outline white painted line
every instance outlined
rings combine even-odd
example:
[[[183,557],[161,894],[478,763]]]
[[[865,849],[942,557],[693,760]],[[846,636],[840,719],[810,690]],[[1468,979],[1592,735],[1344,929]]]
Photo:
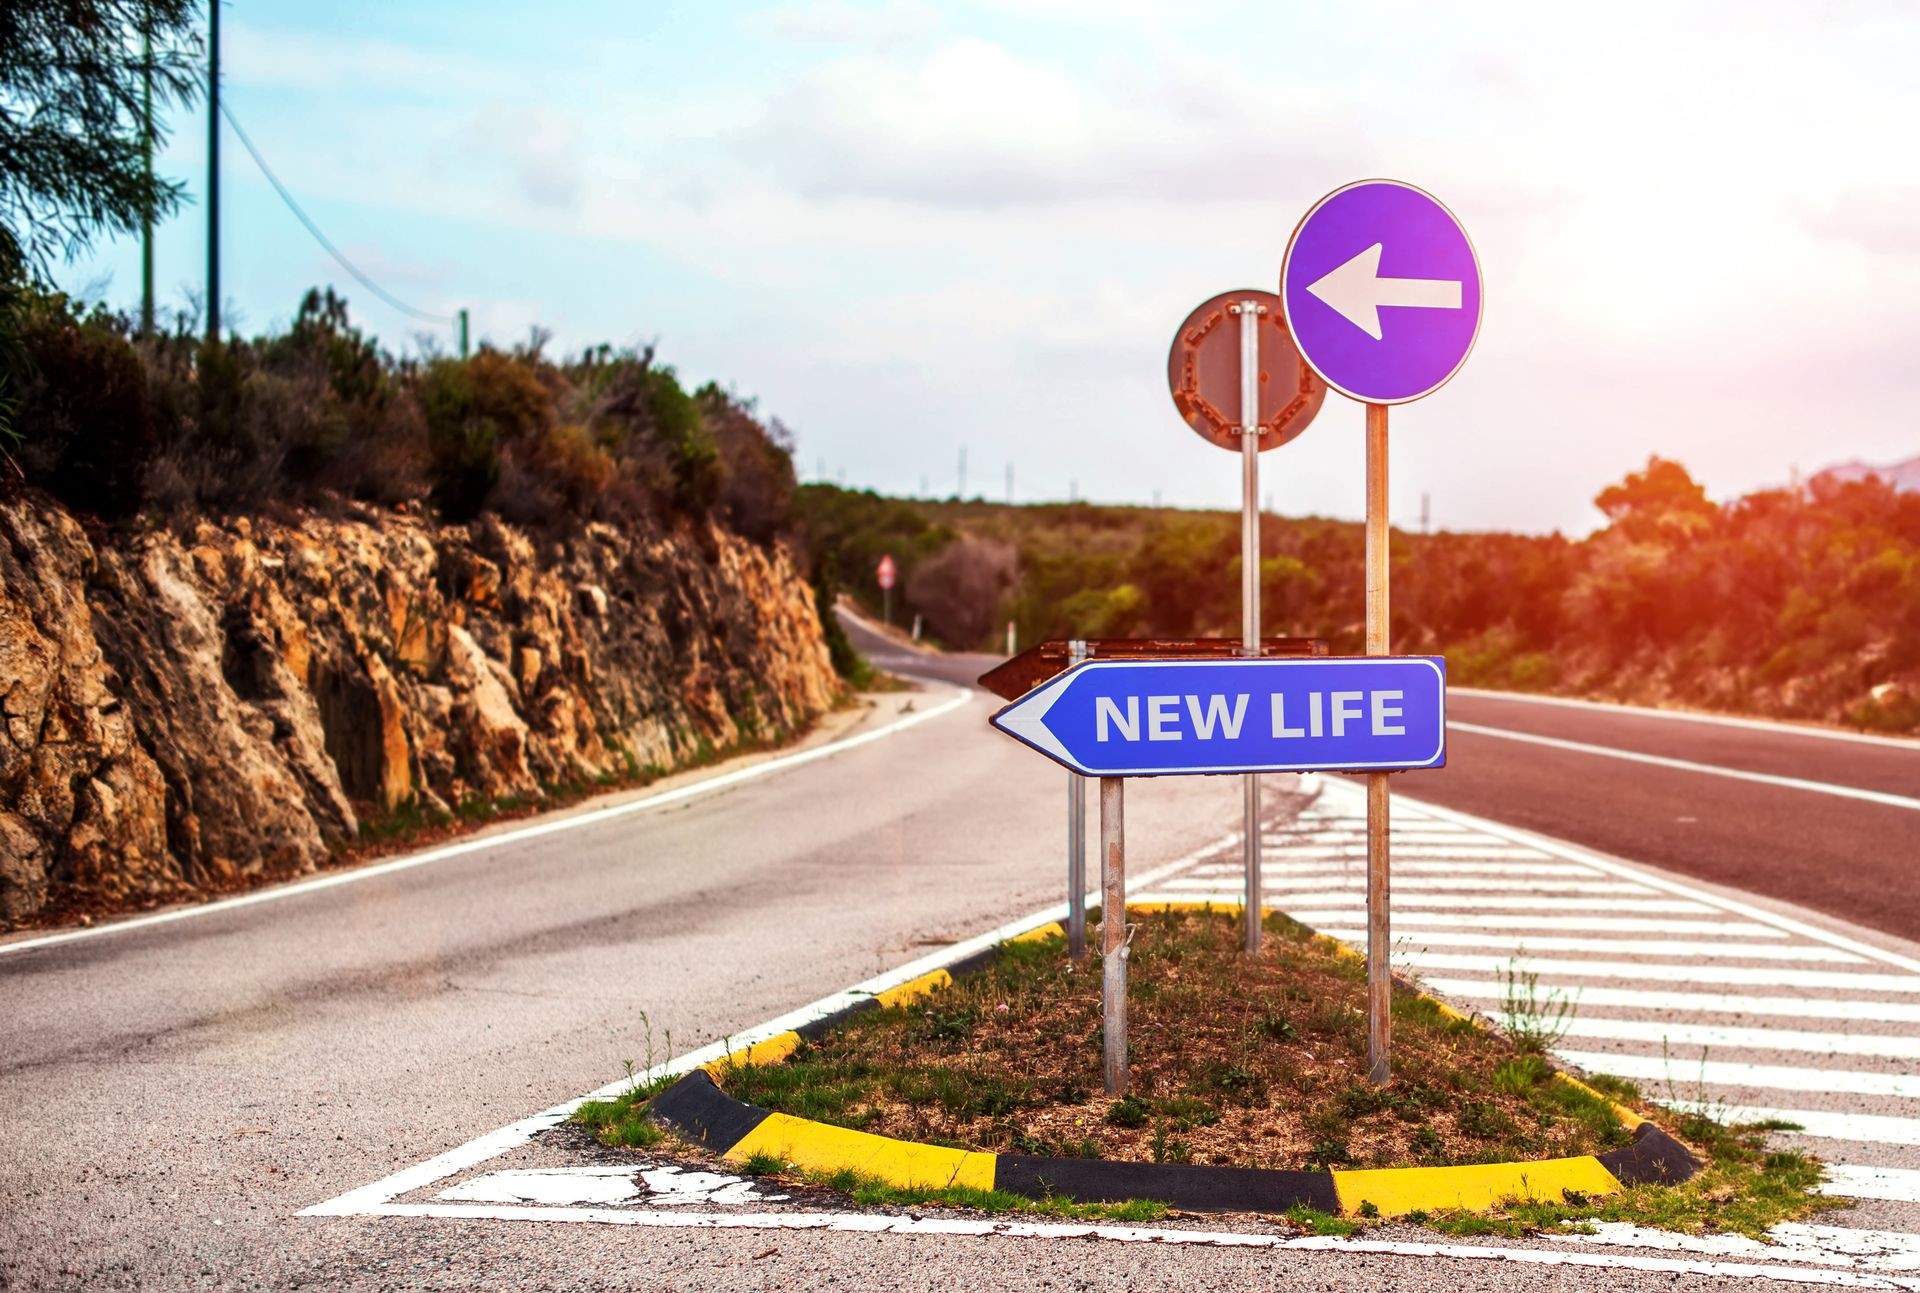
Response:
[[[683,1074],[747,1048],[773,1035],[792,1030],[846,1008],[890,988],[989,948],[1039,925],[1066,919],[1067,903],[1061,902],[917,959],[837,993],[693,1051],[638,1075],[638,1081]],[[471,1140],[444,1153],[301,1211],[300,1216],[369,1216],[396,1197],[420,1189],[524,1145],[536,1135],[565,1121],[579,1106],[589,1101],[615,1098],[631,1088],[634,1078],[624,1077],[602,1087]],[[1139,883],[1147,886],[1192,865],[1195,860],[1240,835],[1236,832],[1141,876]]]
[[[1907,975],[1731,966],[1711,964],[1681,965],[1653,962],[1589,961],[1527,958],[1522,967],[1550,983],[1563,977],[1583,977],[1682,983],[1813,988],[1865,992],[1920,993],[1920,975]],[[1427,969],[1503,973],[1512,958],[1454,953],[1428,953],[1401,958]]]
[[[1568,1021],[1566,1035],[1571,1037],[1669,1044],[1674,1047],[1731,1048],[1752,1050],[1801,1051],[1817,1054],[1863,1056],[1897,1059],[1920,1059],[1920,1037],[1804,1031],[1800,1030],[1678,1023],[1655,1020],[1625,1020],[1581,1015]]]
[[[1507,846],[1499,843],[1474,843],[1470,844],[1406,844],[1404,850],[1422,858],[1471,860],[1478,859],[1544,860],[1545,856],[1540,850]],[[1365,857],[1364,831],[1356,831],[1347,837],[1349,842],[1342,845],[1298,845],[1285,840],[1272,841],[1269,846],[1275,849],[1277,860],[1341,860],[1357,855]],[[1391,840],[1396,850],[1403,849],[1398,835]]]
[[[1610,758],[1673,770],[1709,775],[1788,789],[1810,792],[1897,808],[1920,811],[1920,799],[1838,784],[1743,770],[1467,723],[1449,721],[1448,729],[1578,753]]]
[[[1794,1123],[1800,1126],[1800,1131],[1784,1134],[1859,1142],[1877,1146],[1920,1145],[1920,1119],[1819,1110],[1788,1109],[1763,1106],[1741,1105],[1724,1106],[1716,1105],[1700,1106],[1683,1101],[1679,1107],[1705,1113],[1726,1125],[1774,1121]]]
[[[1691,993],[1666,989],[1641,989],[1588,986],[1580,989],[1582,1006],[1639,1008],[1674,1013],[1693,1012],[1739,1016],[1750,1015],[1911,1023],[1920,1023],[1920,1003],[1873,1000],[1777,996],[1767,997],[1709,993]],[[1482,1001],[1502,1001],[1505,995],[1505,985],[1502,981],[1428,976],[1422,983],[1429,991],[1451,998]]]
[[[1391,861],[1396,882],[1404,874],[1428,874],[1458,876],[1527,877],[1584,879],[1604,874],[1593,869],[1556,860],[1537,863],[1434,861],[1396,857]],[[1263,874],[1346,876],[1365,869],[1365,856],[1360,855],[1336,865],[1318,862],[1298,862],[1281,859],[1269,859],[1263,863]],[[1215,867],[1238,869],[1238,861],[1204,865],[1196,870],[1206,870]]]
[[[1538,848],[1552,855],[1592,867],[1605,873],[1639,881],[1658,890],[1703,901],[1723,911],[1763,923],[1815,941],[1857,952],[1869,959],[1920,974],[1920,961],[1801,920],[1776,913],[1756,905],[1706,892],[1654,873],[1634,868],[1614,858],[1555,839],[1440,806],[1409,800],[1405,806],[1491,834]],[[1325,789],[1352,802],[1364,802],[1365,788],[1329,777],[1320,783]]]
[[[1470,907],[1486,910],[1526,911],[1535,909],[1562,910],[1567,904],[1547,895],[1529,896],[1498,895],[1473,896],[1418,893],[1402,894],[1395,892],[1394,908]],[[1714,914],[1714,908],[1701,902],[1664,899],[1615,898],[1583,904],[1593,911],[1604,913],[1690,914]],[[1348,895],[1338,890],[1274,891],[1267,895],[1268,906],[1288,904],[1303,906],[1336,902]]]
[[[1825,740],[1875,745],[1920,753],[1920,742],[1913,739],[1836,730],[1744,717],[1651,708],[1572,698],[1542,696],[1454,686],[1449,686],[1448,694],[1603,712],[1642,718],[1698,723]]]
[[[1590,881],[1547,879],[1516,879],[1442,875],[1402,875],[1396,858],[1393,891],[1396,897],[1407,892],[1491,893],[1500,892],[1521,892],[1543,898],[1565,895],[1623,895],[1644,894],[1652,892],[1643,885],[1618,881]],[[1355,867],[1352,876],[1329,874],[1306,876],[1283,873],[1274,877],[1275,868],[1262,865],[1262,875],[1298,884],[1311,883],[1322,891],[1365,891],[1363,864]],[[1169,886],[1178,887],[1190,882],[1169,880]],[[1205,869],[1196,869],[1196,877]]]
[[[673,1164],[634,1163],[623,1166],[579,1166],[511,1169],[492,1172],[459,1183],[435,1196],[441,1200],[461,1203],[534,1204],[561,1206],[620,1204],[642,1201],[653,1207],[726,1206],[762,1205],[787,1200],[790,1196],[769,1191],[753,1178],[689,1169]]]
[[[1920,1282],[1889,1275],[1807,1266],[1651,1257],[1617,1253],[1585,1253],[1571,1247],[1525,1248],[1235,1232],[869,1213],[693,1213],[611,1209],[465,1206],[444,1204],[388,1204],[370,1210],[367,1215],[610,1225],[658,1229],[792,1231],[976,1237],[1006,1239],[1066,1239],[1206,1247],[1255,1248],[1294,1252],[1309,1251],[1506,1263],[1529,1267],[1629,1270],[1663,1275],[1765,1280],[1784,1283],[1879,1290],[1920,1290]]]
[[[1643,917],[1589,917],[1506,914],[1483,915],[1457,912],[1394,912],[1391,928],[1397,931],[1440,927],[1529,931],[1582,931],[1595,933],[1770,937],[1778,932],[1733,921],[1697,921]],[[1311,925],[1348,924],[1358,918],[1364,925],[1364,909],[1356,905],[1315,909],[1296,909],[1269,896],[1267,906],[1284,906],[1294,918]],[[1619,951],[1630,954],[1638,949],[1628,940],[1617,945]]]
[[[1894,1073],[1757,1064],[1709,1059],[1695,1060],[1650,1055],[1581,1051],[1555,1047],[1560,1058],[1583,1069],[1632,1079],[1637,1082],[1669,1084],[1689,1100],[1699,1087],[1772,1089],[1911,1099],[1920,1097],[1920,1074]]]
[[[1401,940],[1413,951],[1436,947],[1470,947],[1509,950],[1520,960],[1528,953],[1551,952],[1622,952],[1635,955],[1669,957],[1714,957],[1732,960],[1781,960],[1805,963],[1857,963],[1862,959],[1837,949],[1777,944],[1703,942],[1699,940],[1628,939],[1551,936],[1529,932],[1522,938],[1498,931],[1481,932],[1423,931],[1407,934]],[[1356,922],[1353,928],[1331,928],[1316,924],[1318,932],[1356,945],[1365,941],[1364,922]]]
[[[1852,1198],[1884,1200],[1920,1204],[1920,1170],[1850,1165],[1828,1165],[1827,1179],[1819,1188],[1822,1193]]]
[[[1861,1269],[1893,1271],[1920,1270],[1920,1236],[1905,1233],[1789,1223],[1770,1228],[1767,1243],[1737,1234],[1690,1235],[1617,1222],[1590,1223],[1589,1233],[1545,1233],[1542,1238],[1569,1244],[1690,1252],[1715,1257],[1786,1261]]]
[[[593,825],[705,795],[755,779],[846,752],[937,718],[967,703],[975,693],[967,689],[957,689],[952,697],[926,710],[907,715],[879,728],[809,749],[775,757],[729,773],[628,802],[469,839],[381,863],[333,873],[235,897],[101,925],[0,944],[1,955],[155,926],[303,895]]]

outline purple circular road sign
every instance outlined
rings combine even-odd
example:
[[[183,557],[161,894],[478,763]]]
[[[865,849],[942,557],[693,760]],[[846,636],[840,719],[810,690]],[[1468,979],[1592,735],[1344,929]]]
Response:
[[[1293,233],[1282,267],[1280,290],[1287,326],[1307,363],[1334,389],[1364,403],[1395,404],[1419,399],[1444,385],[1461,367],[1475,342],[1481,315],[1481,281],[1477,258],[1465,231],[1443,203],[1419,188],[1394,180],[1367,180],[1333,191],[1313,206]]]

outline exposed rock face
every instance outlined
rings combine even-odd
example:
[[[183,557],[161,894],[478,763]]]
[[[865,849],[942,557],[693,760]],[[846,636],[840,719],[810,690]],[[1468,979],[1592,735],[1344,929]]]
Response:
[[[543,786],[678,764],[704,747],[806,722],[833,702],[836,685],[809,592],[786,556],[714,528],[637,535],[597,525],[566,541],[536,539],[489,516],[462,528],[391,513],[212,523],[96,543],[67,515],[44,501],[0,501],[0,920],[30,919],[60,887],[113,900],[185,890],[241,875],[309,871],[358,832],[360,819],[418,801],[438,809],[475,797],[538,793]]]

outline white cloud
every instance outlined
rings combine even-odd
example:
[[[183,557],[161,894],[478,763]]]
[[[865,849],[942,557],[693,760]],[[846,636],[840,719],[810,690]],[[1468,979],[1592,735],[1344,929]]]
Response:
[[[919,61],[848,56],[818,65],[769,98],[763,119],[737,139],[738,155],[809,200],[878,199],[918,205],[989,209],[1114,198],[1205,205],[1273,192],[1304,165],[1364,152],[1351,114],[1323,100],[1246,81],[1229,67],[1149,62],[1141,69],[1110,69],[1104,78],[974,37],[945,41]]]

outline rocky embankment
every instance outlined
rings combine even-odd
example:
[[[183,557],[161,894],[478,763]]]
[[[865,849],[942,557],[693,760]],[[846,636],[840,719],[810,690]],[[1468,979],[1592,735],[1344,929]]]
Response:
[[[594,524],[569,539],[538,538],[487,516],[464,527],[388,512],[183,524],[134,536],[93,537],[70,515],[43,500],[0,500],[0,921],[29,922],[52,903],[123,903],[229,886],[247,876],[309,872],[360,836],[363,822],[671,768],[716,748],[802,726],[834,702],[836,685],[809,590],[783,549],[768,550],[706,523],[643,535]]]

